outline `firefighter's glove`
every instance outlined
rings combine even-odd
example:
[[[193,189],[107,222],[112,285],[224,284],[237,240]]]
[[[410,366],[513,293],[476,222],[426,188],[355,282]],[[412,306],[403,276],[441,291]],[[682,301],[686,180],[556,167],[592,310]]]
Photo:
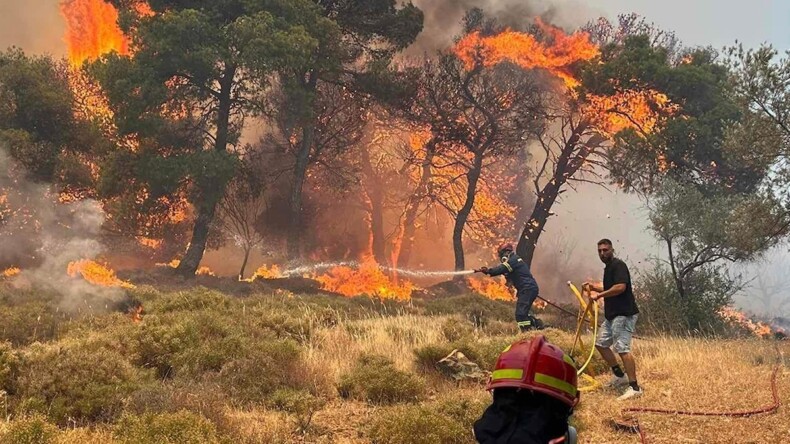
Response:
[[[483,273],[484,274],[488,274],[489,270],[488,267],[483,266],[478,269],[475,270],[475,272]]]

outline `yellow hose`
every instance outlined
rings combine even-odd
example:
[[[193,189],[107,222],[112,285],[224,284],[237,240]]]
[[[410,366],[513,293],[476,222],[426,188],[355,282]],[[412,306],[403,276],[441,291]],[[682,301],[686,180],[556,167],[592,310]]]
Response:
[[[582,294],[574,284],[569,281],[568,285],[580,303],[580,316],[578,317],[577,326],[571,353],[571,357],[575,351],[577,341],[583,347],[581,339],[581,330],[585,321],[589,316],[593,329],[593,344],[597,336],[598,324],[598,302],[590,299],[590,303],[586,303]],[[595,390],[601,386],[601,383],[596,380],[591,376],[583,372],[591,361],[595,350],[595,346],[591,346],[589,355],[583,365],[577,371],[577,375],[589,382],[591,385],[579,387],[578,391],[585,392]],[[588,314],[592,310],[592,315]]]

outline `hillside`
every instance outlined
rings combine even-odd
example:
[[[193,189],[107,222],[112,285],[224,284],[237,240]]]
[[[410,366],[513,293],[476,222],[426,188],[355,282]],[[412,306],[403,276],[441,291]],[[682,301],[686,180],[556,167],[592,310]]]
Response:
[[[490,400],[482,385],[472,382],[457,383],[438,371],[434,363],[457,348],[484,368],[490,368],[499,352],[518,337],[513,330],[510,304],[469,295],[399,303],[325,295],[298,295],[285,291],[232,295],[200,287],[161,291],[149,286],[126,290],[130,299],[145,307],[140,320],[110,306],[106,313],[64,313],[56,296],[39,290],[19,290],[1,282],[0,383],[5,393],[0,402],[8,420],[0,422],[0,442],[105,443],[155,442],[276,443],[471,443],[470,426]],[[778,357],[776,345],[787,357],[790,343],[758,339],[687,339],[667,337],[644,337],[634,341],[644,398],[625,404],[615,401],[616,393],[600,390],[584,393],[573,420],[584,443],[639,443],[638,435],[614,430],[609,421],[624,406],[713,411],[751,410],[771,404],[770,378]],[[641,413],[638,417],[649,442],[779,442],[790,433],[790,418],[785,407],[790,398],[790,365],[786,359],[776,377],[781,406],[778,413],[747,418],[691,417]],[[543,317],[564,329],[550,328],[543,332],[553,342],[568,350],[573,339],[568,321],[552,317],[550,307]],[[606,366],[596,357],[590,368],[599,372]]]

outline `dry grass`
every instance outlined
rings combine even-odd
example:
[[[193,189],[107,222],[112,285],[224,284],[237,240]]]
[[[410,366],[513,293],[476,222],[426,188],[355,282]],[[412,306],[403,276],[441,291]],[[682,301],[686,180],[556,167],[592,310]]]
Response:
[[[398,370],[416,372],[414,350],[430,345],[449,344],[444,328],[447,324],[467,322],[463,315],[427,316],[410,313],[398,315],[375,315],[349,320],[341,314],[329,322],[315,322],[301,345],[306,362],[297,378],[313,378],[307,386],[327,389],[310,391],[327,400],[326,405],[316,413],[308,430],[299,430],[294,414],[266,409],[262,406],[238,408],[218,396],[216,414],[210,417],[228,442],[285,444],[314,443],[369,444],[368,431],[371,422],[393,410],[357,401],[341,399],[333,390],[363,354],[383,355],[391,359]],[[771,403],[770,378],[777,356],[773,342],[765,340],[724,340],[657,337],[635,340],[634,349],[641,384],[646,392],[642,398],[626,402],[615,401],[618,393],[610,389],[584,393],[573,420],[579,430],[581,443],[638,443],[639,436],[613,430],[609,421],[625,407],[637,406],[670,409],[714,411],[751,410]],[[790,341],[779,343],[786,359],[777,381],[782,406],[777,414],[745,418],[695,417],[643,413],[637,414],[650,443],[727,443],[790,442],[790,417],[786,406],[790,399]],[[424,404],[430,407],[451,400],[467,400],[485,403],[490,398],[482,386],[470,383],[459,385],[436,374],[421,375],[429,388]],[[102,424],[94,427],[60,430],[55,442],[64,444],[81,443],[113,443],[114,424]],[[461,329],[467,341],[487,343],[512,340],[516,337],[514,325],[494,320],[484,329]],[[110,348],[114,344],[100,327],[60,337],[60,347],[77,340],[106,342]],[[551,340],[564,346],[572,342],[572,333],[551,329],[545,332]],[[203,404],[212,398],[212,393],[198,389],[188,395],[197,397],[194,402],[180,403],[185,407]],[[292,314],[299,319],[320,319],[315,309],[302,307]],[[13,423],[0,419],[0,439]],[[10,414],[0,399],[0,413]],[[460,441],[474,443],[471,433]],[[602,382],[610,378],[607,373],[597,376]],[[465,424],[464,430],[471,430],[471,424]],[[209,388],[212,379],[204,381]]]
[[[729,340],[658,337],[635,340],[634,353],[638,364],[639,380],[646,393],[641,399],[624,402],[617,401],[618,392],[603,389],[583,394],[582,401],[576,412],[574,421],[580,430],[582,443],[632,443],[640,441],[637,435],[616,431],[610,424],[610,419],[628,405],[669,409],[711,411],[751,410],[771,404],[770,376],[778,358],[771,340]],[[423,345],[446,342],[440,327],[449,317],[400,316],[388,318],[375,318],[345,323],[320,331],[310,349],[310,358],[324,363],[327,372],[338,376],[347,371],[361,353],[374,352],[391,357],[400,369],[413,370],[413,350]],[[743,418],[696,417],[640,413],[638,417],[651,443],[702,442],[706,443],[761,442],[782,442],[780,437],[790,437],[790,419],[785,406],[790,398],[790,343],[785,342],[779,347],[789,358],[777,380],[779,396],[783,405],[777,414]],[[316,416],[315,422],[338,442],[367,442],[360,435],[360,425],[377,410],[363,404],[337,401]],[[460,388],[445,382],[439,382],[434,391],[433,397],[455,397],[460,399],[485,393],[482,387]],[[602,383],[609,379],[609,374],[597,376]]]

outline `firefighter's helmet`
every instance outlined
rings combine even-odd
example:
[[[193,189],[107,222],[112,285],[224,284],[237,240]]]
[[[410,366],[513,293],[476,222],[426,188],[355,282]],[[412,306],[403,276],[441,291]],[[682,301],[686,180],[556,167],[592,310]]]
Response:
[[[512,243],[507,242],[499,245],[497,249],[497,254],[501,259],[501,257],[505,257],[507,253],[514,251],[514,247],[513,247]]]
[[[571,407],[575,406],[579,399],[579,393],[577,387],[577,373],[573,360],[559,348],[549,343],[542,334],[530,339],[521,340],[508,346],[500,355],[487,385],[487,391],[499,388],[518,388],[532,390],[548,395],[565,403]]]

